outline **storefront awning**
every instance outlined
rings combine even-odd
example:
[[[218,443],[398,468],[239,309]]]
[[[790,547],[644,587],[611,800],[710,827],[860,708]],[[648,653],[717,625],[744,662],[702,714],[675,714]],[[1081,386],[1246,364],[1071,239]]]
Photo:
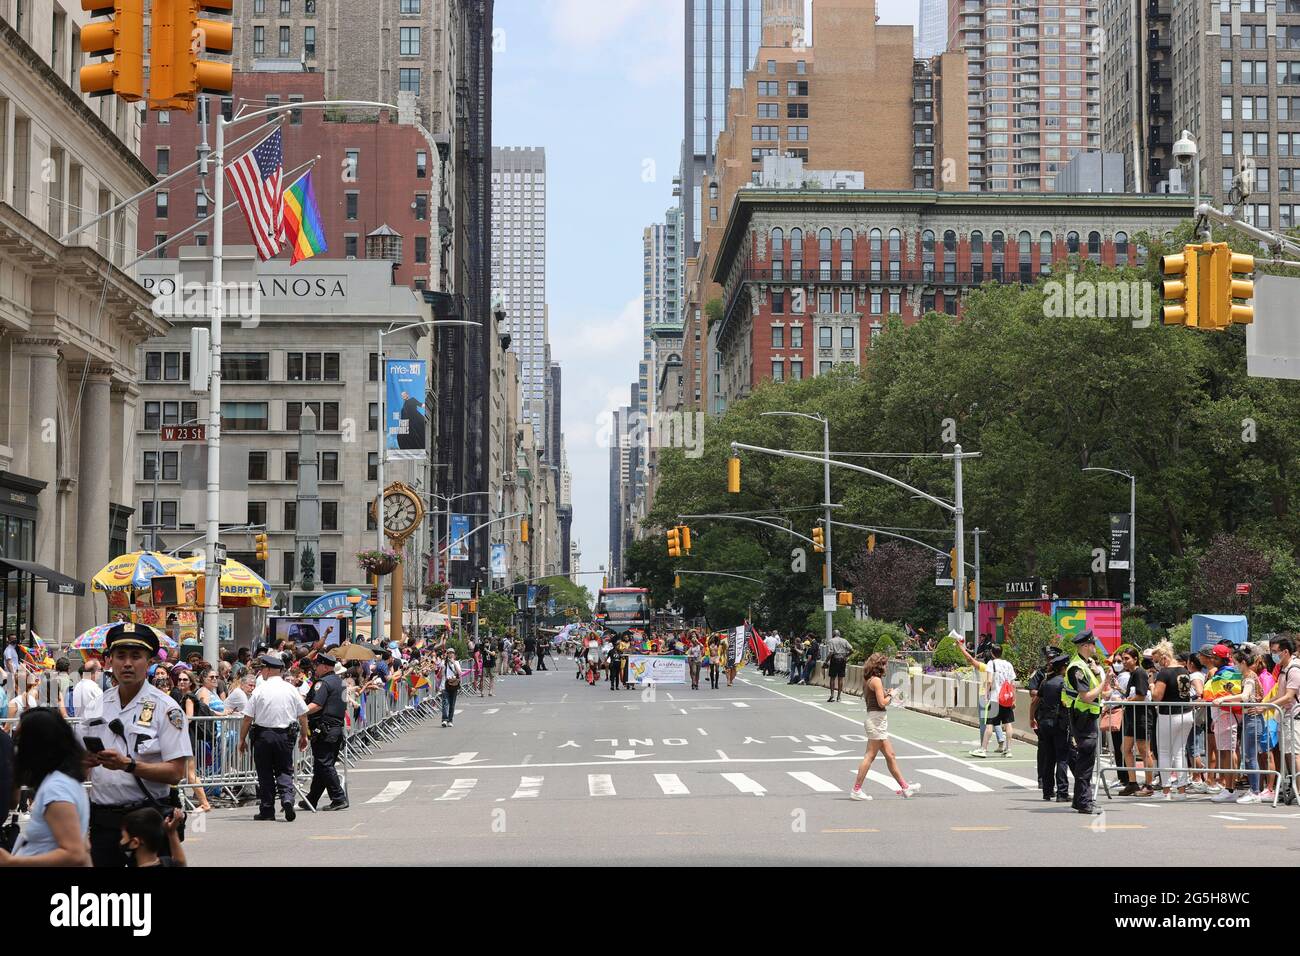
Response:
[[[47,592],[61,595],[84,596],[85,592],[84,583],[36,563],[12,559],[0,558],[0,576],[6,576],[14,570],[31,575],[37,579],[47,581]]]

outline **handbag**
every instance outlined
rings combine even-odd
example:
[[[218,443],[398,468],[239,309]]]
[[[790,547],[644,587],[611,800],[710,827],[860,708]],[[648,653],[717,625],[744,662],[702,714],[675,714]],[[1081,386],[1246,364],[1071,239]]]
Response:
[[[1110,708],[1102,717],[1100,723],[1100,730],[1104,732],[1113,732],[1120,731],[1122,727],[1123,715],[1122,708]]]

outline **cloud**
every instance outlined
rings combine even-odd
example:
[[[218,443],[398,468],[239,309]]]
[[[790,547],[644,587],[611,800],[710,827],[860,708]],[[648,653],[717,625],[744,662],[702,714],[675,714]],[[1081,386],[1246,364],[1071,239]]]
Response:
[[[571,46],[593,47],[610,41],[627,26],[630,21],[652,6],[651,0],[553,0],[549,5],[552,35],[559,41]]]

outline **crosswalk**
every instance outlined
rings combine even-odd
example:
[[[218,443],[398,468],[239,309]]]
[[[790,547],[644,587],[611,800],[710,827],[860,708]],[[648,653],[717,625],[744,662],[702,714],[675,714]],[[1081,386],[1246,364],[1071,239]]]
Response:
[[[748,797],[791,796],[802,794],[849,794],[857,767],[848,763],[815,771],[766,769],[741,772],[647,773],[632,767],[620,768],[618,772],[577,774],[539,771],[528,775],[493,774],[471,778],[457,778],[413,789],[411,780],[390,781],[366,803],[390,803],[400,798],[452,802],[477,798],[501,802],[519,800],[605,798],[710,797],[743,795]],[[947,760],[934,767],[905,766],[910,782],[924,781],[924,794],[963,797],[1037,790],[1034,779],[999,769]],[[863,787],[869,791],[895,793],[900,787],[888,773],[872,768]]]

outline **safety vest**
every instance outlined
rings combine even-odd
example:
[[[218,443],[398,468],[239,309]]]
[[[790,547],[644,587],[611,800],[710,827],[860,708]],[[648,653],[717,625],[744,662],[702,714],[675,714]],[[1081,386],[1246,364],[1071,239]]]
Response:
[[[1066,669],[1066,678],[1062,687],[1061,700],[1062,706],[1068,710],[1073,709],[1085,714],[1099,716],[1102,708],[1097,700],[1090,703],[1081,700],[1075,690],[1069,673],[1077,667],[1081,668],[1088,680],[1088,690],[1094,689],[1099,685],[1100,681],[1093,669],[1080,657],[1076,655],[1070,661]]]

